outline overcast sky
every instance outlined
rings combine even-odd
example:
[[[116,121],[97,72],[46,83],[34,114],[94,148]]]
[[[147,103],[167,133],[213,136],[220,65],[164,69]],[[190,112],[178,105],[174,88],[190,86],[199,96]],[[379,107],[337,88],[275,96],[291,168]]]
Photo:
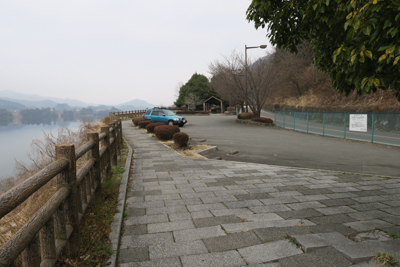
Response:
[[[158,105],[172,105],[175,100],[175,89],[179,83],[186,83],[195,72],[203,74],[209,77],[208,66],[210,62],[230,54],[233,50],[244,53],[244,45],[252,46],[267,44],[270,52],[272,48],[266,37],[266,29],[255,30],[253,23],[248,22],[245,15],[250,0],[151,0],[119,0],[107,1],[99,0],[45,1],[37,0],[33,1],[5,0],[0,2],[0,89],[46,96],[76,99],[90,103],[115,105],[135,99],[140,99]],[[248,51],[248,55],[257,58],[265,55],[266,50],[253,49]]]

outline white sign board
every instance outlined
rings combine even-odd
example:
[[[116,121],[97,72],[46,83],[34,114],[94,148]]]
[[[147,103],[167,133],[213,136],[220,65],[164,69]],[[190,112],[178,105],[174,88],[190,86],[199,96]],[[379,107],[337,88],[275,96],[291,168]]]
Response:
[[[350,122],[349,127],[350,131],[367,132],[367,114],[350,114]]]

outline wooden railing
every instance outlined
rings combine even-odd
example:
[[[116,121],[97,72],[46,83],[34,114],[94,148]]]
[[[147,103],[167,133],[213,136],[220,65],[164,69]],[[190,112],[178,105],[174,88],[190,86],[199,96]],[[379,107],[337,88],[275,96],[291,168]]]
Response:
[[[63,250],[68,257],[77,257],[80,242],[79,231],[79,223],[95,192],[101,190],[101,180],[111,178],[111,166],[117,164],[117,156],[122,146],[122,128],[121,121],[119,120],[101,128],[101,133],[93,132],[88,133],[89,141],[77,149],[71,144],[56,145],[56,160],[45,168],[0,196],[0,219],[12,211],[53,178],[57,178],[57,191],[0,249],[0,266],[13,266],[20,255],[23,266],[54,266]],[[86,154],[86,163],[77,171],[75,162]]]
[[[143,116],[146,111],[147,110],[134,110],[132,111],[125,111],[109,112],[109,116],[110,118],[115,117],[120,119],[131,118]]]

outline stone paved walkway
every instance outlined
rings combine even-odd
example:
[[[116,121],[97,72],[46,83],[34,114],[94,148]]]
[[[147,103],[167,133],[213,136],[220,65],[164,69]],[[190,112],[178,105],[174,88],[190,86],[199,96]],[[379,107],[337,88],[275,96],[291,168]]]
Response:
[[[121,267],[136,266],[305,266],[375,266],[370,260],[377,252],[384,251],[400,258],[400,238],[391,238],[387,233],[400,235],[400,179],[294,168],[257,164],[186,158],[156,141],[124,121],[123,129],[125,138],[134,149],[134,165],[128,190],[124,231],[121,241],[118,258]],[[384,230],[366,233],[361,237],[356,233],[373,230],[377,228]]]

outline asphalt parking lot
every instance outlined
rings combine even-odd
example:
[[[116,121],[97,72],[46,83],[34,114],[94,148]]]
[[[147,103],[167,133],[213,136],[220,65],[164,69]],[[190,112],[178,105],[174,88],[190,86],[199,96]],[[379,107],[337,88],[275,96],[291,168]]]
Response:
[[[275,127],[252,126],[235,123],[236,116],[218,115],[208,116],[187,116],[188,124],[181,128],[181,132],[186,132],[192,139],[197,140],[205,139],[206,144],[217,146],[219,150],[208,154],[208,158],[220,157],[224,160],[256,163],[305,168],[328,170],[400,177],[400,149],[398,148],[351,141],[291,131]],[[227,154],[234,151],[239,151],[239,154],[232,156]]]

